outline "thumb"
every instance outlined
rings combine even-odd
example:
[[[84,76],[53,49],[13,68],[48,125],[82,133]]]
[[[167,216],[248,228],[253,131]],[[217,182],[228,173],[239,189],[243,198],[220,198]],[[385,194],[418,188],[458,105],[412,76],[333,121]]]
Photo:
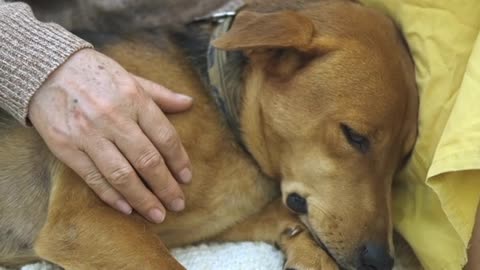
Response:
[[[188,109],[192,106],[193,99],[189,96],[177,93],[174,92],[158,84],[146,79],[136,76],[132,74],[132,75],[138,83],[143,89],[154,101],[158,105],[162,111],[169,113],[175,113],[184,111]]]

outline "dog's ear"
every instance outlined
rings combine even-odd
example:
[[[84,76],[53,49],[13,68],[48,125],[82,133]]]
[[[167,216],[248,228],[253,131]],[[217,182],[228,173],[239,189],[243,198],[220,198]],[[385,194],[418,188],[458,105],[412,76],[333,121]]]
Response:
[[[297,12],[291,11],[283,11],[271,13],[259,13],[247,11],[242,11],[236,18],[230,30],[224,35],[213,41],[213,46],[225,50],[242,50],[268,48],[295,48],[301,50],[308,50],[311,45],[314,33],[314,26],[311,20]]]

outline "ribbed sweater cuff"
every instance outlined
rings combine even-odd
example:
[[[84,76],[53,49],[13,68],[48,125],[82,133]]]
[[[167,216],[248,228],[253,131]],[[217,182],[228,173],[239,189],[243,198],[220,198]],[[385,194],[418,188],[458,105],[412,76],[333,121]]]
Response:
[[[67,58],[75,52],[83,48],[92,47],[89,43],[77,37],[60,26],[52,23],[43,23],[36,20],[29,6],[23,3],[11,3],[9,4],[0,4],[0,107],[9,113],[23,124],[27,124],[27,118],[29,102],[35,92],[55,69],[65,62]]]

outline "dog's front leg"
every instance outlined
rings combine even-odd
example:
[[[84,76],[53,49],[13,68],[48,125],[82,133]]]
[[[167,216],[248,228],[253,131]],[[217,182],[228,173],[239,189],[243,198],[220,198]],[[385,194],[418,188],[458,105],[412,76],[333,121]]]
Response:
[[[321,249],[313,239],[311,235],[298,218],[287,210],[280,200],[275,200],[264,209],[257,214],[236,225],[213,239],[215,241],[263,241],[278,245],[285,254],[286,258],[285,269],[308,270],[312,269],[331,270],[338,269],[337,265],[325,251]]]
[[[129,217],[119,213],[102,203],[92,191],[84,183],[79,176],[67,168],[57,169],[54,178],[54,185],[51,195],[47,220],[35,242],[34,247],[35,251],[41,258],[59,265],[67,269],[152,269],[184,269],[169,253],[158,237],[149,228],[148,224],[141,217]]]

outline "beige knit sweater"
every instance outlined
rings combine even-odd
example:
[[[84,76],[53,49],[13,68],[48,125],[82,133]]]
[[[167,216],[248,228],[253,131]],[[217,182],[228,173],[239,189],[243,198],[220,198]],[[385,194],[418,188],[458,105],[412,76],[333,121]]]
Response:
[[[28,111],[29,100],[50,74],[72,54],[82,48],[91,47],[89,43],[82,40],[56,24],[39,22],[35,18],[29,6],[23,3],[10,3],[0,0],[0,107],[24,124]]]
[[[42,23],[35,18],[30,7],[23,3],[0,0],[0,107],[22,123],[26,123],[29,101],[35,92],[53,71],[75,52],[86,47],[92,47],[89,43],[75,36],[59,25],[52,23]],[[205,0],[199,1],[183,0],[40,0],[26,0],[33,7],[36,17],[44,21],[53,21],[71,29],[108,31],[112,29],[132,30],[143,27],[151,27],[169,23],[182,23],[193,17],[202,15],[222,5],[227,0]]]

